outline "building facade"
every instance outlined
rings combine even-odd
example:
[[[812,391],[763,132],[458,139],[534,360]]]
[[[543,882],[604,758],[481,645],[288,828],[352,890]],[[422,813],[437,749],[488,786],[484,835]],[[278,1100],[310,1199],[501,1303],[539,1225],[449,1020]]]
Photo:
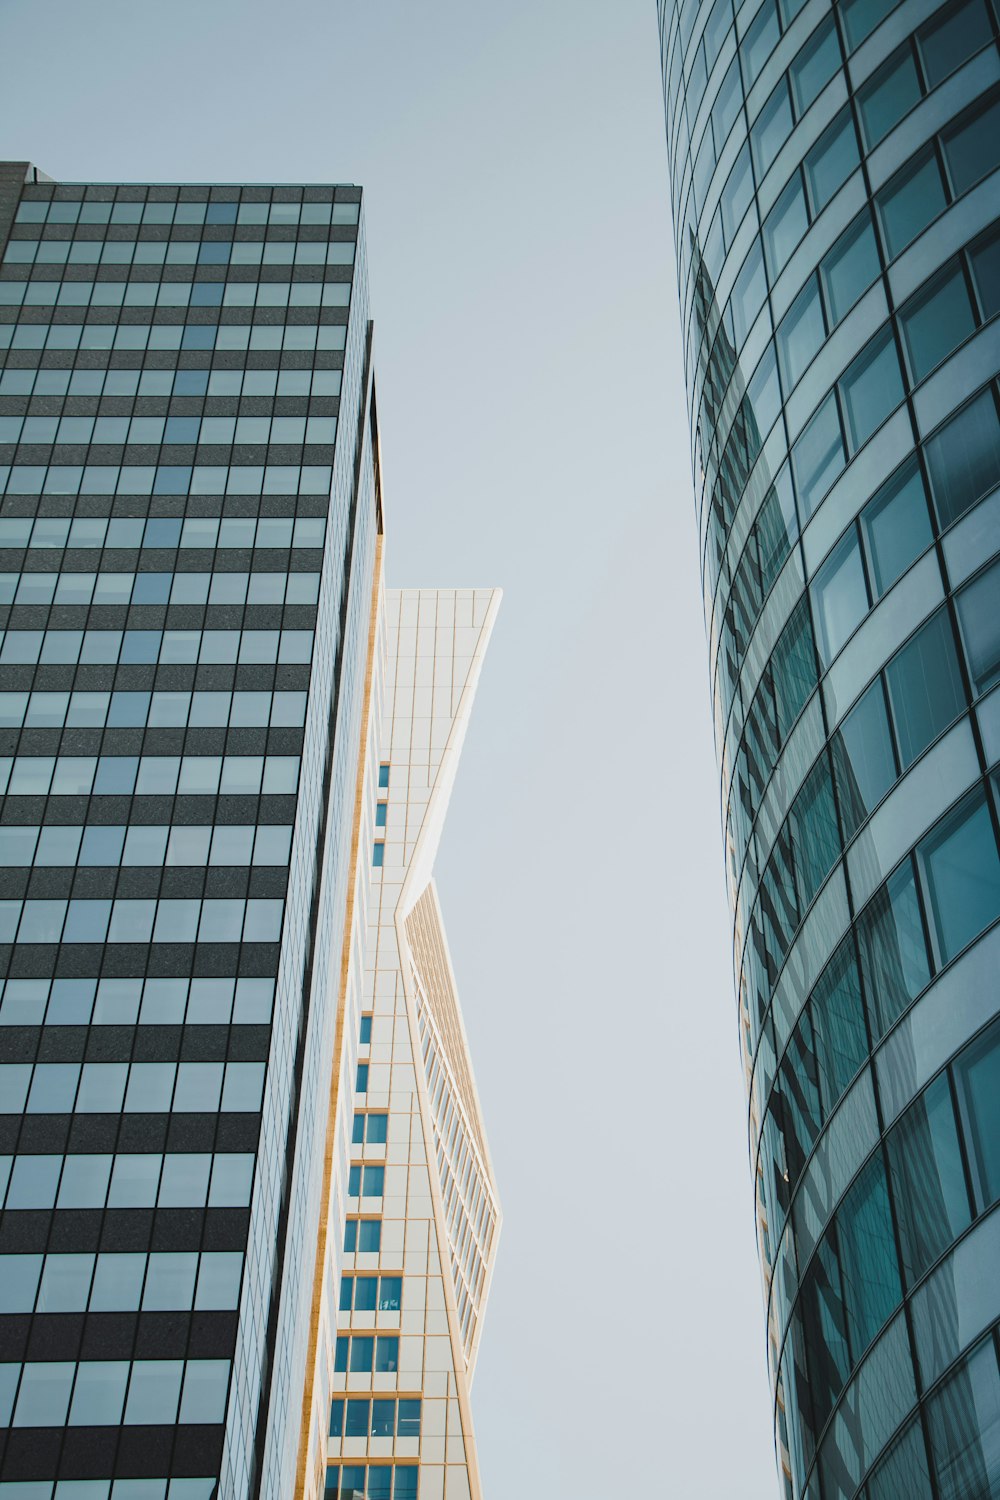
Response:
[[[677,0],[659,0],[659,18],[673,212],[726,858],[734,917],[734,957],[779,1467],[789,1500],[970,1500],[1000,1490],[1000,1376],[998,1362],[1000,1199],[1000,871],[997,768],[1000,756],[1000,434],[997,381],[1000,358],[1000,65],[997,10],[986,0]]]
[[[376,672],[383,685],[373,696],[378,757],[366,790],[365,828],[370,830],[371,883],[357,918],[361,962],[351,968],[339,1065],[325,1240],[320,1245],[319,1316],[299,1491],[306,1500],[322,1495],[353,1500],[482,1500],[469,1397],[500,1227],[498,1197],[432,871],[483,660],[499,604],[499,590],[388,590],[378,622]]]
[[[22,162],[0,169],[0,780],[0,1190],[0,1494],[7,1500],[194,1500],[294,1493],[314,1333],[316,1248],[323,1228],[331,1095],[358,904],[370,881],[364,784],[375,755],[371,703],[381,567],[378,456],[360,190],[352,187],[56,185]]]

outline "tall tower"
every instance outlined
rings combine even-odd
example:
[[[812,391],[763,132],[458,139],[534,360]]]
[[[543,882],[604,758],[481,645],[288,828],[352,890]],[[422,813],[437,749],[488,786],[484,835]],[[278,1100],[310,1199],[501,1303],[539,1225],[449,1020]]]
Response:
[[[24,162],[0,167],[0,751],[0,1193],[0,1492],[40,1500],[228,1500],[293,1494],[314,1329],[316,1248],[323,1225],[331,1087],[340,1042],[355,909],[370,880],[364,787],[372,745],[381,518],[361,198],[357,187],[52,184]]]
[[[1000,1370],[998,1366],[1000,1211],[1000,872],[997,765],[1000,760],[1000,324],[1000,67],[997,10],[986,0],[713,0],[659,0],[661,55],[710,671],[734,937],[734,958],[780,1477],[788,1500],[961,1500],[1000,1493]]]
[[[369,779],[365,813],[372,878],[366,898],[363,971],[345,1006],[327,1217],[308,1434],[297,1496],[356,1500],[478,1500],[482,1498],[469,1398],[500,1228],[500,1207],[433,874],[434,863],[484,656],[500,601],[499,590],[412,589],[386,592],[375,658],[380,681],[377,762]]]

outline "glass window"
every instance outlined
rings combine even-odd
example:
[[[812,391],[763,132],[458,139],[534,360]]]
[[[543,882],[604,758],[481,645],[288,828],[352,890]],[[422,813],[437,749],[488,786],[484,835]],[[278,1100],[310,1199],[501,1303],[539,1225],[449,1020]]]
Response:
[[[881,597],[932,541],[932,533],[922,479],[915,460],[911,460],[886,483],[869,503],[862,514],[862,527],[866,542],[870,572],[877,597]]]
[[[69,1419],[70,1426],[114,1426],[120,1424],[130,1364],[126,1361],[86,1361],[79,1364]],[[65,1486],[72,1496],[73,1487],[70,1483]],[[100,1492],[95,1489],[95,1500]]]
[[[962,1053],[956,1065],[956,1079],[962,1104],[963,1120],[972,1163],[978,1207],[982,1210],[1000,1197],[1000,1028],[993,1024],[987,1033]]]
[[[763,107],[752,128],[751,141],[755,164],[759,175],[763,176],[774,160],[793,127],[792,107],[786,82],[783,77],[779,84]]]
[[[850,838],[895,782],[897,770],[881,678],[870,687],[844,720],[832,742],[834,766],[842,817],[845,825],[845,836]]]
[[[386,788],[389,784],[389,764],[384,763],[379,766],[378,784],[380,788]]]
[[[897,0],[842,0],[839,8],[843,21],[849,47],[853,51],[867,37],[893,8]]]
[[[945,528],[962,515],[1000,481],[1000,432],[992,391],[987,389],[964,407],[926,443],[925,450],[933,496],[941,527]]]
[[[176,1419],[184,1362],[180,1360],[155,1360],[133,1362],[124,1421],[128,1425],[172,1425]]]
[[[909,1500],[933,1500],[922,1427],[918,1418],[907,1430],[878,1465],[863,1493],[866,1500],[898,1500],[903,1495]]]
[[[959,196],[995,169],[1000,162],[1000,99],[995,98],[984,109],[980,106],[961,123],[945,133],[942,138],[944,154],[955,197]]]
[[[919,847],[920,862],[926,884],[932,931],[939,964],[947,963],[1000,914],[1000,861],[989,810],[983,791],[977,790],[937,827]]]
[[[877,145],[921,97],[921,87],[915,60],[908,43],[885,64],[858,93],[862,121],[869,149]]]
[[[782,377],[786,393],[790,392],[823,344],[826,334],[826,329],[817,281],[813,276],[798,296],[779,327],[776,342]]]
[[[970,674],[975,692],[980,695],[1000,679],[1000,610],[997,603],[1000,598],[1000,563],[995,563],[962,589],[956,598],[961,632]]]
[[[756,14],[740,44],[740,51],[744,66],[747,90],[752,85],[775,46],[780,35],[779,21],[775,0],[766,0]]]
[[[899,1303],[901,1292],[894,1233],[884,1166],[880,1156],[876,1156],[863,1171],[846,1196],[836,1216],[836,1232],[840,1258],[849,1341],[855,1360],[868,1345]]]
[[[49,1363],[28,1363],[24,1365],[13,1422],[13,1427],[58,1427],[65,1424],[71,1390],[76,1367],[73,1362],[53,1362]]]
[[[839,384],[843,402],[850,450],[855,453],[903,398],[903,385],[891,330],[887,328],[869,343],[843,376]]]
[[[817,215],[830,201],[857,165],[859,160],[856,133],[849,108],[845,108],[824,134],[805,159],[805,174],[813,216]]]
[[[840,48],[833,17],[829,16],[818,27],[794,60],[789,70],[789,78],[797,116],[801,117],[841,66]]]
[[[864,567],[856,529],[852,528],[818,572],[812,586],[820,653],[826,665],[830,663],[867,612],[869,603]]]
[[[939,1500],[989,1500],[1000,1493],[1000,1379],[993,1340],[988,1336],[934,1395],[928,1404],[928,1428]]]
[[[835,397],[831,392],[804,430],[793,449],[792,462],[800,503],[805,517],[811,516],[844,464],[843,441]]]
[[[806,207],[804,190],[800,175],[796,172],[771,211],[764,225],[764,243],[770,275],[775,278],[784,266],[808,227],[809,220]]]
[[[909,1109],[888,1137],[889,1170],[899,1227],[904,1276],[911,1287],[969,1223],[971,1215],[948,1077],[941,1075]]]
[[[946,10],[940,19],[934,19],[923,26],[918,33],[918,43],[921,59],[929,88],[933,88],[992,39],[992,28],[983,0],[969,0],[964,5]]]
[[[946,206],[944,186],[936,156],[929,147],[927,152],[900,172],[878,196],[877,201],[886,245],[890,258],[898,255]]]
[[[46,1256],[39,1298],[38,1311],[44,1313],[54,1313],[82,1311],[86,1308],[94,1269],[95,1258],[94,1254],[50,1254]]]
[[[880,1038],[928,983],[930,971],[920,907],[911,864],[908,859],[866,907],[858,923],[858,933],[863,979],[873,1033]]]
[[[956,261],[934,280],[930,288],[911,299],[901,311],[900,320],[911,373],[915,382],[919,382],[975,330],[975,319],[966,283],[960,263]]]
[[[1000,234],[994,230],[980,240],[969,252],[969,259],[974,281],[978,295],[982,319],[989,320],[1000,310]]]
[[[904,769],[962,712],[966,704],[953,635],[946,610],[940,609],[892,659],[886,669],[886,678],[901,761]]]

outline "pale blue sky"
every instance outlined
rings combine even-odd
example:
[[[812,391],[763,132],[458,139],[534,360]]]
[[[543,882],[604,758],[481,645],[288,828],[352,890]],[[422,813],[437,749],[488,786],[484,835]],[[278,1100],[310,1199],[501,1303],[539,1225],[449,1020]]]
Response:
[[[474,1394],[486,1500],[543,1500],[775,1500],[775,1478],[726,909],[669,221],[654,0],[170,0],[0,0],[0,45],[7,60],[0,109],[4,153],[63,179],[353,181],[364,184],[385,473],[390,584],[503,586],[505,593],[439,861],[439,881],[506,1217]]]

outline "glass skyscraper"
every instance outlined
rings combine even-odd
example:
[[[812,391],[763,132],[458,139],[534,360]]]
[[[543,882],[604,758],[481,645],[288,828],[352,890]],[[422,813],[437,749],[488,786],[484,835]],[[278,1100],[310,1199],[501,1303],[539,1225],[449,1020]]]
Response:
[[[357,187],[59,185],[19,162],[0,170],[0,596],[3,612],[0,651],[0,1170],[0,1496],[15,1500],[292,1495],[301,1421],[349,883],[355,879],[359,765],[381,526],[361,201]]]
[[[734,919],[734,956],[780,1474],[788,1500],[974,1500],[1000,1494],[1000,987],[1000,785],[1000,390],[1000,66],[997,11],[990,0],[659,0],[671,186],[725,846]]]

